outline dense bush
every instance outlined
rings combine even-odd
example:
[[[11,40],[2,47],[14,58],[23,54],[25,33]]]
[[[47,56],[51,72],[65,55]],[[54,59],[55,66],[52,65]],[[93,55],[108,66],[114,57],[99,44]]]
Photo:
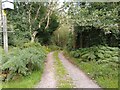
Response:
[[[73,57],[78,58],[80,58],[84,61],[97,61],[99,63],[109,63],[107,62],[111,63],[109,62],[119,63],[118,56],[119,58],[118,51],[119,49],[116,47],[112,48],[114,47],[110,47],[104,46],[98,45],[100,46],[95,46],[88,48],[82,48],[78,50],[72,51],[70,53]]]
[[[31,74],[32,71],[37,70],[43,69],[43,66],[46,55],[46,51],[45,48],[37,44],[34,44],[37,46],[32,46],[31,48],[30,44],[26,44],[24,49],[14,48],[13,47],[12,51],[10,51],[7,55],[3,54],[2,61],[2,65],[1,67],[3,72],[1,73],[6,74],[7,74],[7,76],[6,80],[9,80],[14,77],[14,76],[19,74],[20,75],[26,76],[27,75]]]
[[[80,56],[79,50],[75,50],[77,51],[71,51],[70,54],[71,55],[75,58],[79,58]]]

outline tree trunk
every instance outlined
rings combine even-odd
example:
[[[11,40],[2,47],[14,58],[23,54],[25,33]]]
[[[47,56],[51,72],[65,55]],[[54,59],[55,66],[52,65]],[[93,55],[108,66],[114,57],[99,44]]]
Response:
[[[83,39],[82,41],[83,36],[82,38],[82,33],[81,31],[80,38],[80,48],[84,47],[82,46],[83,42],[82,43]]]
[[[32,35],[31,40],[32,43],[35,42],[35,39]]]
[[[34,31],[31,37],[31,41],[32,43],[35,42],[35,38],[38,32],[39,31]]]
[[[77,40],[76,34],[73,30],[73,35],[72,33],[73,37],[73,40],[72,41],[73,45],[72,45],[74,49],[76,48]]]

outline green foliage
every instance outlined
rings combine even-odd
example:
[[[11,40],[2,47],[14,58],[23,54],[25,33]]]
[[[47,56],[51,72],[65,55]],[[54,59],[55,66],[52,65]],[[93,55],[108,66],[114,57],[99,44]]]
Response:
[[[3,74],[7,74],[7,79],[5,80],[10,80],[14,76],[18,74],[25,76],[31,74],[32,71],[37,70],[43,69],[43,66],[46,55],[46,51],[43,47],[39,45],[39,48],[38,46],[36,43],[37,47],[36,46],[32,47],[30,45],[26,46],[28,45],[24,45],[27,47],[23,49],[16,48],[12,49],[13,50],[6,55],[4,53],[2,60],[2,64],[1,69],[2,67]]]
[[[68,12],[67,13],[69,18],[69,22],[75,27],[74,30],[75,33],[74,38],[75,36],[74,42],[72,41],[68,43],[70,43],[68,47],[80,48],[90,47],[94,45],[103,45],[107,44],[107,45],[115,47],[119,45],[118,40],[119,40],[119,36],[120,32],[118,28],[119,17],[118,12],[120,7],[118,2],[78,2],[72,3],[66,2],[65,5],[68,10]],[[69,42],[71,39],[70,37],[70,39]],[[74,43],[75,45],[72,44]]]
[[[3,82],[2,84],[2,88],[33,88],[40,80],[42,76],[42,71],[34,71],[30,74],[32,75],[26,76],[16,76],[13,78],[14,79],[8,82]]]
[[[32,40],[33,34],[36,30],[37,32],[37,33],[34,38],[34,40],[41,42],[41,44],[48,44],[50,38],[53,32],[54,31],[55,31],[59,24],[59,22],[57,20],[58,18],[55,13],[51,10],[52,12],[49,17],[49,19],[48,28],[45,28],[47,24],[48,16],[48,10],[50,9],[48,4],[45,3],[47,2],[42,3],[38,2],[40,3],[31,2],[25,3],[27,2],[15,2],[14,5],[15,5],[14,10],[9,12],[9,11],[7,12],[8,22],[8,27],[9,31],[13,31],[13,33],[8,34],[9,38],[9,45],[17,46],[21,46],[22,44],[27,43],[31,40]],[[37,34],[37,38],[36,36]]]
[[[79,58],[80,56],[79,50],[75,50],[77,51],[72,51],[71,50],[70,55],[76,58]]]
[[[71,34],[71,35],[68,40],[67,42],[68,42],[67,48],[69,49],[70,48],[76,49],[90,47],[96,45],[107,45],[111,47],[117,47],[119,44],[118,40],[120,39],[118,39],[119,35],[119,32],[115,34],[112,32],[112,30],[110,34],[104,34],[106,33],[102,30],[104,29],[94,28],[96,27],[84,26],[80,26],[76,25],[74,28],[74,34]],[[114,34],[115,35],[117,36],[115,38]]]
[[[111,63],[116,64],[114,63],[119,63],[118,58],[119,57],[118,52],[119,49],[116,47],[112,48],[114,47],[100,46],[102,45],[98,46],[94,46],[89,48],[82,48],[78,50],[72,51],[69,53],[75,58],[80,58],[84,61],[86,62],[87,61],[97,61],[97,63]]]
[[[52,51],[59,50],[63,49],[61,47],[54,45],[49,45],[48,48]]]
[[[92,61],[90,62],[86,62],[78,63],[79,65],[78,66],[83,70],[94,80],[96,80],[97,83],[103,88],[118,88],[118,67],[117,66],[119,65],[115,64],[116,67],[114,67],[112,66],[111,68],[111,64],[109,62],[105,63],[100,63],[100,64],[96,62]],[[113,66],[113,63],[112,64]]]
[[[3,51],[3,49],[0,45],[0,55]]]
[[[39,43],[25,43],[22,47],[24,48],[35,47],[37,48],[42,47]]]
[[[68,50],[73,50],[75,48],[74,45],[75,41],[74,36],[72,33],[73,32],[70,32],[68,37],[69,37],[67,42],[67,46],[66,44]]]
[[[53,13],[50,18],[50,20],[49,27],[45,30],[44,31],[45,25],[42,27],[38,29],[37,40],[39,42],[44,45],[45,44],[46,45],[50,44],[52,39],[53,39],[52,36],[54,32],[58,27],[59,26],[59,22],[57,20],[58,18],[56,14],[54,13]],[[46,22],[45,21],[45,23],[46,23]]]
[[[91,2],[87,3],[89,2],[83,3],[77,2],[75,3],[68,3],[69,8],[68,9],[68,15],[70,15],[74,22],[80,26],[93,26],[99,28],[103,28],[105,31],[106,32],[110,30],[117,31],[118,31],[118,24],[117,26],[119,19],[118,15],[119,7],[119,3],[117,2]]]
[[[55,31],[52,38],[51,37],[51,42],[56,45],[64,48],[65,47],[66,47],[69,36],[70,30],[69,32],[69,27],[71,27],[67,24],[63,24],[59,27],[61,28],[57,28],[59,29]]]

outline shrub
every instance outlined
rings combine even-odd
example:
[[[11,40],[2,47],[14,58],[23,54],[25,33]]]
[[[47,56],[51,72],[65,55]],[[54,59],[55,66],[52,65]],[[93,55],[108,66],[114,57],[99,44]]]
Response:
[[[41,45],[38,43],[26,43],[21,47],[25,48],[32,47],[38,47],[38,49]]]
[[[72,51],[71,50],[70,55],[76,58],[79,58],[80,57],[80,53],[79,50],[75,50],[77,51]]]
[[[96,46],[88,48],[82,48],[78,50],[72,51],[71,50],[70,55],[74,57],[75,58],[80,58],[84,61],[96,61],[100,64],[101,63],[109,63],[107,62],[119,63],[118,59],[119,55],[118,57],[118,50],[120,50],[116,47],[110,47],[104,46],[98,45],[100,46]]]
[[[15,75],[19,74],[25,76],[31,74],[31,72],[35,70],[39,70],[43,68],[44,61],[46,56],[46,51],[43,47],[39,45],[39,48],[38,45],[33,47],[29,46],[28,46],[25,48],[24,49],[14,48],[12,52],[11,52],[6,55],[5,54],[3,55],[2,64],[1,68],[2,68],[3,73],[7,74],[7,79],[5,80],[8,80],[12,79]]]

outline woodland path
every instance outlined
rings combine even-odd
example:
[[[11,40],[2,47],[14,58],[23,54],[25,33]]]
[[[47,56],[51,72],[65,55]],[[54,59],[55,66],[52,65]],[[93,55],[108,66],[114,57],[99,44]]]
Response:
[[[84,72],[74,65],[67,60],[64,56],[62,52],[59,52],[58,56],[66,70],[71,78],[73,83],[74,84],[76,88],[100,88],[94,81],[87,76]],[[47,57],[47,61],[45,67],[44,72],[42,76],[42,78],[40,82],[36,87],[37,88],[56,88],[57,86],[56,87],[57,83],[56,85],[57,81],[55,79],[55,71],[54,64],[54,60],[53,53],[55,52],[50,52],[52,53],[49,53]]]
[[[42,78],[40,82],[41,83],[37,83],[39,84],[35,87],[38,88],[56,88],[56,83],[55,76],[54,63],[53,56],[53,52],[52,52],[47,55],[47,59],[45,64],[45,68],[43,73]]]
[[[76,87],[77,88],[101,88],[94,82],[93,81],[93,80],[88,77],[84,72],[74,65],[67,60],[62,53],[61,51],[59,54],[59,57],[62,62],[64,66],[68,72],[73,81],[73,83]]]

